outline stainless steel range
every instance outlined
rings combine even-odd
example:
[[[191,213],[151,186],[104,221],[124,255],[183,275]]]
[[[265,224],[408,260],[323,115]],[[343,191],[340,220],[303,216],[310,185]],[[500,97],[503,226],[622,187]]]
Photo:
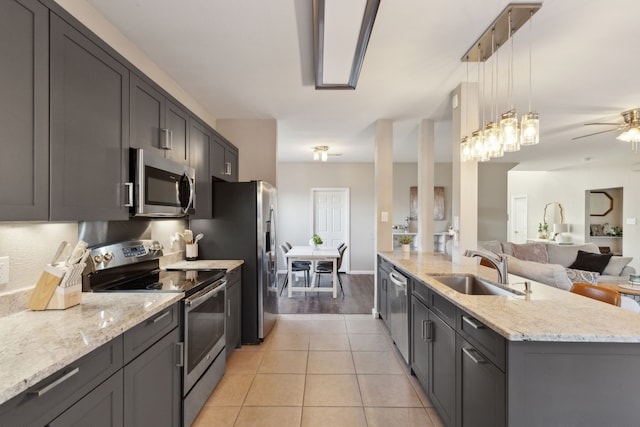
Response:
[[[135,240],[93,247],[87,269],[83,278],[83,291],[102,292],[184,292],[181,310],[182,314],[183,368],[183,418],[185,426],[189,427],[224,373],[225,357],[225,305],[226,271],[217,269],[206,270],[166,271],[159,268],[159,259],[163,254],[161,245],[157,241],[147,240]]]

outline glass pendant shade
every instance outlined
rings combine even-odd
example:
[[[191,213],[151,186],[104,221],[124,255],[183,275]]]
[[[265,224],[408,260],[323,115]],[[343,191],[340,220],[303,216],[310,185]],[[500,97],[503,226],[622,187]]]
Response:
[[[472,160],[479,161],[484,161],[485,156],[485,151],[483,131],[481,130],[477,130],[472,133],[471,142],[471,146]]]
[[[530,112],[523,116],[521,122],[522,133],[521,136],[521,145],[534,145],[539,143],[539,117],[537,113],[533,112]]]
[[[488,156],[492,158],[501,157],[505,154],[504,153],[500,139],[500,129],[498,124],[494,122],[490,122],[486,125],[484,133],[485,146]]]
[[[500,139],[504,152],[511,152],[518,151],[520,147],[517,116],[515,110],[511,110],[501,115],[500,126]]]
[[[326,162],[328,159],[328,155],[327,151],[323,151],[321,154],[321,160],[322,162]]]
[[[460,148],[460,159],[463,163],[472,159],[472,148],[468,136],[466,136],[462,138]]]

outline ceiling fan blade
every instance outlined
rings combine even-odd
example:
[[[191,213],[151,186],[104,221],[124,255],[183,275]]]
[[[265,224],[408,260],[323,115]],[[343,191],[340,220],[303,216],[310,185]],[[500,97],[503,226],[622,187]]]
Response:
[[[592,136],[600,134],[609,132],[614,131],[621,130],[618,128],[614,128],[616,129],[610,129],[602,131],[584,135],[572,138],[572,140],[582,139],[583,138]]]
[[[604,125],[617,126],[621,126],[625,125],[622,123],[605,123],[597,122],[593,122],[591,123],[587,123],[583,124],[586,126],[593,125]]]

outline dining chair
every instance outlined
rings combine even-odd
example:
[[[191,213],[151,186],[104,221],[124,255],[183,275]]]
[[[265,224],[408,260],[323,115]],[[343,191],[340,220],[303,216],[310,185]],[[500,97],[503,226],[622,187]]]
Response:
[[[293,247],[292,246],[288,241],[285,241],[284,244],[289,250]]]
[[[621,306],[621,298],[620,293],[612,289],[601,287],[579,282],[575,282],[569,291],[574,293],[594,299],[617,306]]]
[[[320,278],[321,274],[333,274],[333,261],[319,261],[316,265],[315,271],[317,274],[317,286],[320,287]],[[343,287],[340,276],[340,270],[344,253],[348,247],[344,244],[338,247],[339,256],[336,263],[338,281],[342,292],[343,296],[345,295]]]
[[[292,272],[304,272],[305,286],[308,287],[310,281],[309,274],[311,266],[311,262],[307,261],[292,261]],[[286,254],[289,250],[285,243],[279,246],[283,254],[283,258],[286,262]],[[287,271],[280,294],[280,296],[288,284],[288,278],[289,276]],[[288,261],[287,266],[288,268]]]

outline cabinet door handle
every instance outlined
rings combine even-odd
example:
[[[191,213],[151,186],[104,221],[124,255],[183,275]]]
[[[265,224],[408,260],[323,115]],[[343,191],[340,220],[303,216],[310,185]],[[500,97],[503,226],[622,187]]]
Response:
[[[230,176],[231,174],[231,162],[225,162],[225,167],[224,174]]]
[[[153,320],[153,324],[155,324],[159,322],[163,319],[170,315],[170,311],[167,311],[161,315],[157,317]]]
[[[178,342],[176,344],[178,355],[178,363],[175,365],[178,367],[183,367],[184,365],[184,342]]]
[[[36,395],[39,397],[50,391],[70,378],[79,372],[80,368],[76,366],[76,368],[49,384],[42,388],[38,390],[29,391],[28,394],[32,395]]]
[[[231,317],[231,306],[230,302],[231,302],[229,298],[227,301],[227,317]]]
[[[173,146],[173,133],[171,130],[163,128],[164,129],[161,129],[162,136],[161,134],[160,148],[163,149],[168,150],[172,150]]]
[[[429,320],[427,320],[426,323],[426,336],[425,338],[427,342],[432,342],[433,340],[433,321]]]
[[[486,363],[486,360],[474,349],[470,349],[464,348],[462,349],[466,356],[467,356],[476,364],[481,364]],[[471,353],[473,352],[474,354]],[[475,354],[476,356],[473,355]]]
[[[126,188],[126,200],[124,206],[127,207],[133,207],[134,203],[134,185],[132,182],[128,182],[124,184]]]
[[[473,319],[466,316],[462,316],[463,321],[468,324],[475,329],[483,329],[486,327],[481,323]]]

